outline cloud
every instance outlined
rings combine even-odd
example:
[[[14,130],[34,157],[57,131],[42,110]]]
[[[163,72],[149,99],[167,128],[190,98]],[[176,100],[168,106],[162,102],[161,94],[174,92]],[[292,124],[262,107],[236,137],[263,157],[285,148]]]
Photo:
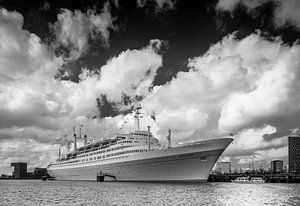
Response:
[[[54,57],[52,53],[48,51],[47,47],[41,43],[40,38],[34,34],[32,34],[27,31],[22,29],[23,23],[23,16],[16,12],[9,12],[5,9],[3,7],[0,11],[0,22],[1,26],[0,31],[0,77],[1,83],[8,83],[17,79],[30,75],[38,70],[40,72],[54,74],[53,65],[59,64],[60,60]]]
[[[108,60],[106,64],[95,72],[91,72],[83,68],[79,78],[79,82],[75,82],[57,79],[55,77],[58,71],[66,62],[64,57],[56,56],[54,50],[43,43],[39,37],[23,29],[23,16],[16,12],[11,12],[1,9],[0,18],[1,25],[0,30],[1,45],[0,50],[0,75],[0,113],[1,117],[0,124],[0,143],[6,145],[16,143],[16,145],[33,144],[41,145],[45,149],[44,167],[48,156],[56,156],[53,150],[58,149],[56,145],[64,145],[72,139],[72,128],[75,124],[78,133],[79,124],[84,123],[82,134],[87,134],[89,139],[98,139],[113,136],[118,130],[118,126],[123,119],[123,115],[98,119],[99,113],[97,106],[97,98],[104,94],[108,100],[116,103],[117,110],[124,110],[124,95],[130,100],[138,96],[146,96],[149,92],[157,70],[162,66],[162,57],[159,53],[163,41],[157,40],[151,40],[148,46],[140,49],[126,50]],[[5,156],[6,167],[10,167],[8,161],[27,161],[31,158],[33,162],[41,163],[37,154],[42,155],[35,149],[21,150],[17,149],[10,153],[11,157]],[[96,14],[90,13],[89,18],[96,26],[92,32],[101,32],[102,37],[108,37],[110,33],[105,33],[106,26],[101,27]],[[26,152],[29,159],[21,158]],[[2,152],[7,152],[3,145]],[[46,146],[50,146],[49,153]],[[78,44],[72,40],[72,44]]]
[[[233,12],[233,11],[238,4],[239,4],[241,0],[219,0],[216,6],[216,9],[219,10]]]
[[[276,1],[268,0],[260,0],[256,1],[250,0],[251,1],[245,0],[219,0],[216,6],[216,9],[220,11],[227,11],[233,13],[233,12],[238,5],[242,5],[246,7],[247,8],[249,13],[253,12],[255,9],[267,3],[273,3],[273,4],[275,8],[273,13],[274,17],[273,22],[274,20],[274,25],[277,27],[284,27],[288,25],[292,25],[296,27],[298,29],[300,29],[300,15],[299,11],[300,7],[300,2],[297,0],[274,0]]]
[[[156,12],[159,12],[165,10],[170,10],[175,9],[176,0],[137,0],[137,3],[138,7],[142,8],[146,7],[147,4],[154,3],[155,5]]]
[[[282,159],[286,161],[288,153],[288,147],[286,146],[279,148],[271,148],[267,150],[261,150],[257,151],[257,154],[264,158],[265,159],[269,160]]]
[[[1,60],[0,75],[0,143],[4,145],[0,152],[8,152],[9,156],[2,157],[4,162],[30,159],[21,159],[26,153],[31,159],[38,158],[38,164],[51,156],[57,154],[58,145],[64,145],[72,140],[72,126],[76,126],[78,132],[79,124],[84,124],[82,134],[87,134],[90,139],[98,139],[111,136],[118,131],[122,124],[123,114],[118,114],[131,107],[131,101],[139,98],[147,114],[156,113],[156,122],[145,116],[142,121],[143,127],[150,125],[153,133],[163,141],[167,134],[168,128],[172,128],[172,137],[173,143],[211,138],[227,135],[231,132],[237,134],[236,141],[250,150],[257,149],[269,159],[274,152],[270,149],[285,148],[283,137],[300,126],[285,124],[286,119],[292,119],[294,123],[299,121],[300,105],[299,64],[300,48],[297,42],[290,46],[284,44],[280,38],[263,38],[259,31],[242,39],[236,39],[236,33],[230,34],[211,46],[204,54],[188,59],[189,71],[178,73],[171,81],[159,86],[152,85],[158,69],[162,67],[163,63],[160,50],[165,41],[151,40],[149,44],[139,49],[126,50],[111,58],[100,68],[93,72],[83,67],[78,82],[56,79],[55,75],[65,62],[65,57],[55,56],[53,48],[48,47],[35,35],[23,29],[23,18],[18,12],[8,12],[2,8],[0,15]],[[88,39],[94,35],[106,32],[94,28],[85,33],[69,33],[74,27],[66,27],[66,46],[72,46],[76,58],[88,50]],[[69,16],[71,22],[75,21],[82,27],[81,20],[91,19],[92,13],[87,14],[71,12]],[[113,116],[103,115],[101,120],[98,108],[104,105],[105,100],[116,112]],[[25,147],[27,152],[20,150],[22,155],[7,151],[20,148],[26,144],[38,145]],[[39,160],[41,153],[36,146],[50,150]],[[128,132],[133,126],[128,124],[123,130]]]
[[[252,149],[258,149],[263,148],[267,146],[276,146],[276,144],[282,145],[281,144],[280,139],[271,140],[271,142],[268,142],[264,140],[264,136],[276,133],[276,128],[269,125],[265,125],[265,126],[260,128],[256,128],[244,129],[237,134],[236,141],[236,145],[237,145],[245,150]]]
[[[219,128],[224,130],[248,124],[255,120],[268,116],[274,115],[274,111],[277,115],[287,112],[289,101],[295,97],[289,96],[290,92],[293,88],[292,85],[299,70],[299,63],[298,58],[300,54],[299,46],[295,45],[291,48],[283,44],[281,40],[275,40],[275,42],[269,42],[256,35],[252,35],[239,42],[234,53],[238,53],[244,60],[242,66],[248,70],[247,75],[245,76],[248,86],[238,92],[232,93],[226,98],[223,105],[219,122]]]
[[[269,136],[277,133],[276,127],[269,125],[264,125],[261,127],[251,128],[247,128],[243,129],[237,133],[234,137],[234,141],[226,150],[224,154],[226,158],[230,158],[232,163],[233,167],[246,167],[253,162],[255,168],[257,169],[263,165],[267,169],[267,163],[275,159],[280,159],[286,162],[288,153],[287,148],[288,140],[288,136],[277,136],[276,138],[268,139]]]
[[[298,103],[300,96],[296,91],[300,89],[298,85],[300,64],[299,65],[300,48],[297,43],[291,46],[285,45],[280,38],[274,38],[266,39],[258,32],[241,39],[237,39],[234,33],[225,37],[219,42],[211,46],[203,55],[189,59],[188,66],[191,69],[187,72],[180,72],[169,82],[164,85],[155,86],[151,92],[141,103],[149,113],[155,110],[158,126],[156,136],[166,136],[168,127],[173,130],[174,142],[214,138],[232,133],[240,135],[240,144],[244,143],[251,151],[259,148],[263,151],[269,150],[271,146],[279,148],[284,146],[283,137],[289,134],[296,125],[283,123],[290,118],[294,121],[298,121],[294,114],[298,114],[299,110]]]
[[[29,167],[45,167],[49,163],[56,160],[57,156],[57,153],[59,146],[58,144],[52,145],[50,144],[40,143],[32,139],[23,139],[19,141],[11,140],[7,140],[1,141],[0,148],[0,162],[1,173],[11,174],[12,168],[10,168],[10,162],[27,162]]]
[[[57,17],[57,21],[52,27],[54,32],[56,36],[56,47],[61,46],[67,50],[69,60],[73,60],[77,59],[88,51],[89,47],[88,41],[90,39],[94,40],[98,38],[101,38],[104,47],[109,47],[109,42],[110,30],[115,30],[116,28],[113,24],[114,18],[111,16],[109,3],[107,2],[104,6],[102,11],[100,14],[96,14],[94,10],[88,10],[86,14],[81,12],[80,10],[76,10],[73,12],[67,9],[62,9],[60,15],[59,13]]]
[[[300,11],[299,13],[300,7],[300,2],[297,0],[290,0],[286,1],[282,0],[278,2],[279,7],[278,5],[277,9],[274,12],[275,19],[275,23],[278,27],[282,27],[286,25],[286,24],[290,24],[296,26],[299,30],[300,28]]]
[[[122,92],[129,96],[133,97],[137,95],[140,96],[144,96],[148,94],[149,88],[152,84],[158,68],[162,66],[162,56],[156,53],[156,49],[160,47],[162,41],[158,40],[151,40],[149,46],[140,50],[130,50],[124,51],[117,56],[109,60],[106,65],[101,68],[101,74],[100,83],[103,90],[108,97],[109,100],[113,101],[117,101],[121,99]]]
[[[57,71],[57,68],[63,64],[61,58],[54,56],[53,52],[49,51],[46,45],[42,43],[39,37],[22,29],[23,25],[23,18],[18,12],[9,12],[4,9],[0,9],[0,22],[1,26],[0,31],[0,109],[1,118],[0,123],[0,128],[4,128],[16,126],[31,126],[33,125],[49,129],[53,129],[57,128],[57,123],[55,119],[58,105],[52,101],[52,97],[43,92],[43,89],[49,85],[42,80],[53,78]]]
[[[37,71],[36,75],[32,75],[14,82],[14,84],[3,84],[0,96],[0,113],[5,117],[0,120],[1,125],[0,128],[19,127],[33,126],[48,129],[52,129],[57,130],[66,125],[61,122],[67,122],[68,118],[73,119],[73,124],[76,117],[83,116],[90,118],[97,116],[98,112],[96,99],[102,95],[106,95],[107,99],[113,102],[122,102],[123,95],[125,94],[130,98],[134,99],[135,96],[143,96],[147,94],[156,74],[157,69],[162,65],[162,57],[155,52],[155,48],[152,43],[159,40],[152,41],[148,46],[139,50],[128,50],[121,53],[107,62],[101,69],[100,75],[83,69],[79,83],[55,79],[50,75],[43,75]],[[15,64],[12,60],[11,64]]]
[[[156,53],[157,47],[153,47],[154,42],[156,43],[160,40],[152,40],[148,46],[139,50],[127,50],[122,52],[117,56],[110,59],[100,70],[100,74],[84,70],[80,76],[80,80],[78,84],[71,82],[63,82],[65,88],[72,91],[68,96],[67,101],[69,105],[73,108],[72,115],[79,116],[86,115],[90,117],[95,115],[97,112],[97,104],[96,99],[102,95],[105,95],[107,99],[111,102],[121,103],[125,95],[132,99],[133,99],[137,96],[144,96],[148,94],[158,68],[162,66],[162,56]]]

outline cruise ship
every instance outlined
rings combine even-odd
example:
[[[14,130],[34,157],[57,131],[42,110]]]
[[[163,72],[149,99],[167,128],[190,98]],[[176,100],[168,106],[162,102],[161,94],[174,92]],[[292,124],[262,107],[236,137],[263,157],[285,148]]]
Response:
[[[232,141],[232,138],[223,138],[192,142],[171,147],[171,129],[167,137],[168,146],[162,146],[157,138],[154,137],[150,130],[149,125],[147,130],[140,130],[140,106],[135,109],[134,113],[136,129],[128,134],[117,134],[114,138],[107,139],[87,145],[85,140],[85,146],[76,149],[76,144],[74,150],[63,157],[59,157],[57,161],[48,165],[47,169],[49,175],[57,180],[72,180],[113,181],[159,181],[192,182],[206,182],[215,163],[223,152]],[[76,133],[74,135],[76,143]]]

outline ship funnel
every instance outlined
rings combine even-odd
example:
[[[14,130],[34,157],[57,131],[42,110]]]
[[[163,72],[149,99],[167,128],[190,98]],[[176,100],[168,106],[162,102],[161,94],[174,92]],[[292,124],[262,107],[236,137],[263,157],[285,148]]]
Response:
[[[140,121],[141,115],[140,117],[141,111],[140,113],[141,108],[142,108],[140,104],[136,107],[134,115],[135,121],[135,126],[137,131],[140,131]]]
[[[84,135],[84,145],[87,145],[87,135]]]
[[[74,151],[78,150],[77,149],[77,140],[76,133],[74,133]]]

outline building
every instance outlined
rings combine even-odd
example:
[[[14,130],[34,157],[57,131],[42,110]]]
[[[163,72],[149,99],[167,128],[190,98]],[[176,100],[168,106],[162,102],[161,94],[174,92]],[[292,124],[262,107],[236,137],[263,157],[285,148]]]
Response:
[[[35,167],[33,172],[28,172],[27,169],[27,163],[18,162],[16,163],[11,163],[11,166],[14,167],[14,170],[12,174],[12,178],[15,179],[41,179],[41,177],[46,176],[47,176],[47,169],[45,168],[41,168]]]
[[[275,161],[271,161],[271,172],[275,173],[279,173],[283,172],[283,161],[281,160],[273,160]]]
[[[300,174],[300,137],[299,135],[297,136],[292,136],[288,137],[288,156],[289,168],[289,172],[296,173]]]
[[[227,173],[231,173],[231,163],[229,162],[217,162],[213,170],[214,172],[219,173],[224,173],[222,174]]]
[[[15,162],[17,163],[11,163],[11,167],[14,167],[14,172],[13,170],[12,177],[15,179],[26,178],[27,176],[27,163],[19,162]]]
[[[45,168],[40,168],[36,167],[35,169],[34,167],[34,178],[39,179],[41,179],[41,177],[46,176],[47,176],[47,169]]]

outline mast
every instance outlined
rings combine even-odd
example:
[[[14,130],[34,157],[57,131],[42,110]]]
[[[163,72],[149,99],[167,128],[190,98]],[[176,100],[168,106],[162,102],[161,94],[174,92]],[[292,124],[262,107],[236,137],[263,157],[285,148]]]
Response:
[[[83,124],[80,124],[79,133],[79,139],[81,139],[81,136]]]
[[[140,117],[141,111],[140,113],[141,105],[139,104],[136,109],[135,112],[135,116],[134,114],[135,121],[136,131],[140,131]]]
[[[168,148],[172,147],[171,146],[171,129],[168,129],[168,136],[166,137],[168,141]]]
[[[74,138],[74,151],[78,150],[77,149],[77,141],[76,132],[76,128],[77,127],[73,126]]]
[[[150,150],[150,134],[151,136],[150,130],[150,126],[147,126],[148,130],[148,153]]]
[[[61,159],[61,149],[59,147],[59,162]]]

